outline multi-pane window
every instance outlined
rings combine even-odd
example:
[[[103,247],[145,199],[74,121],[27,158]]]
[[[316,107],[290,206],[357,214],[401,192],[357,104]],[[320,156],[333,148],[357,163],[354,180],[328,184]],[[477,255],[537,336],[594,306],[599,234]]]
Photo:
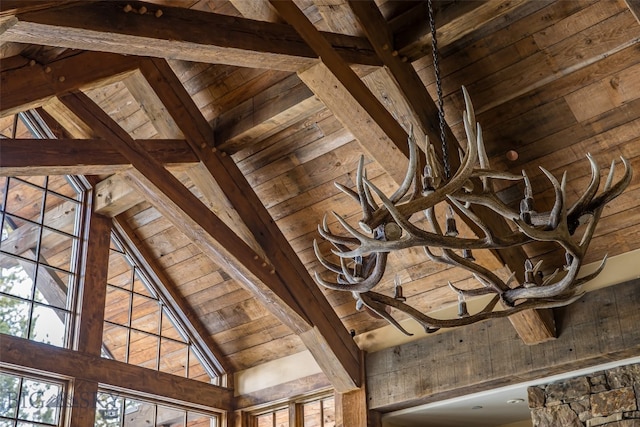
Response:
[[[289,411],[287,408],[276,410],[263,414],[256,417],[257,423],[257,427],[289,427]]]
[[[290,407],[295,410],[290,411],[289,407],[273,409],[255,416],[255,427],[335,427],[335,398],[333,396],[309,401],[302,403],[291,402]],[[292,413],[301,412],[301,416],[295,417],[302,420],[302,425],[296,423],[295,420],[291,419]]]
[[[335,401],[333,397],[329,397],[324,399],[308,402],[303,405],[303,411],[304,427],[335,427]]]
[[[110,252],[103,338],[103,356],[128,363],[210,383],[218,383],[218,378],[198,347],[190,338],[169,305],[167,305],[154,283],[131,255],[117,235],[113,234]]]
[[[79,184],[72,178],[61,176],[39,177],[0,177],[0,333],[26,338],[59,346],[67,346],[71,342],[70,335],[72,316],[77,285],[78,257],[82,212],[82,192]]]
[[[151,426],[174,427],[219,427],[218,415],[206,414],[180,408],[127,397],[107,391],[98,392],[96,403],[96,427],[147,427]]]
[[[0,427],[46,427],[62,425],[64,394],[64,385],[58,382],[25,377],[7,372],[0,372]]]

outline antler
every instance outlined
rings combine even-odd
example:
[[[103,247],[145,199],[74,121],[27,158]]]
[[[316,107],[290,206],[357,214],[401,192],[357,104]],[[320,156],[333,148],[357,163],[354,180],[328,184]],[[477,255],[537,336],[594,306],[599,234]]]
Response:
[[[359,230],[334,212],[335,217],[348,236],[334,234],[327,225],[326,217],[318,228],[320,236],[334,245],[332,253],[338,257],[339,264],[328,261],[320,252],[318,245],[314,240],[314,250],[321,264],[337,275],[334,283],[315,275],[317,283],[332,289],[352,292],[359,308],[365,307],[408,334],[390,313],[389,307],[402,311],[420,323],[430,332],[439,328],[459,326],[494,317],[502,317],[530,308],[554,307],[568,304],[580,297],[579,287],[599,274],[604,267],[606,255],[596,272],[581,278],[577,276],[604,206],[624,191],[631,181],[632,170],[628,160],[621,158],[624,168],[623,176],[614,184],[615,162],[612,162],[607,179],[599,195],[600,170],[592,156],[587,154],[591,169],[591,180],[583,195],[569,207],[566,201],[566,172],[560,182],[547,170],[540,168],[553,187],[556,201],[549,212],[537,212],[534,208],[533,190],[527,173],[516,175],[491,169],[484,145],[481,126],[475,122],[475,115],[467,91],[462,87],[466,108],[462,115],[467,139],[467,148],[461,156],[461,166],[452,178],[445,183],[438,174],[432,147],[427,140],[425,151],[426,163],[420,174],[417,144],[411,135],[408,139],[410,156],[406,176],[398,189],[389,198],[366,177],[363,157],[358,164],[355,192],[337,183],[338,188],[360,204],[362,211]],[[449,284],[451,289],[458,294],[458,319],[434,319],[406,304],[400,284],[396,283],[396,297],[391,297],[372,291],[383,278],[389,252],[422,245],[428,258],[433,261],[462,268],[472,273],[481,287],[463,290]],[[557,270],[545,278],[541,271],[541,262],[535,265],[529,260],[525,263],[522,283],[516,283],[514,272],[505,280],[477,262],[472,254],[473,250],[506,248],[536,242],[555,242],[564,250],[567,263],[563,272]],[[494,180],[524,180],[524,194],[518,210],[511,208],[500,200],[494,190]],[[474,204],[484,206],[514,225],[513,232],[498,236],[471,209]],[[492,293],[494,297],[480,312],[468,314],[465,298]],[[480,229],[477,237],[458,237],[455,212]],[[439,204],[449,204],[444,231],[436,217],[435,207]],[[422,211],[431,230],[419,228],[411,222],[411,216]],[[578,227],[587,224],[580,242],[573,237]]]

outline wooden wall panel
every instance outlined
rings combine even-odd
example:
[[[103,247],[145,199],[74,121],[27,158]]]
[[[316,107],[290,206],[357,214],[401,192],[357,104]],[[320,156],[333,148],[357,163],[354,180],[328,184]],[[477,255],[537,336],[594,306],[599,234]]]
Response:
[[[636,356],[640,350],[640,333],[635,326],[640,320],[640,314],[634,309],[640,301],[640,284],[638,280],[588,293],[577,303],[557,311],[556,315],[563,327],[557,340],[527,347],[519,340],[506,319],[498,319],[448,331],[413,342],[367,354],[367,374],[370,407],[384,412],[526,381],[563,372]]]

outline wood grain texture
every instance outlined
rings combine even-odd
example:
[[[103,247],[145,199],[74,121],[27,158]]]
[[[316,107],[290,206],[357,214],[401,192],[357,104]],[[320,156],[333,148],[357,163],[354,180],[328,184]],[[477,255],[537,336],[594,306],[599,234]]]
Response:
[[[53,140],[31,139],[0,139],[0,150],[4,154],[0,159],[0,175],[5,176],[23,175],[27,173],[38,175],[99,174],[111,174],[123,171],[131,166],[121,154],[99,139],[59,139]],[[139,140],[151,156],[171,170],[190,168],[199,161],[185,140],[155,140]]]
[[[29,371],[45,371],[68,378],[75,378],[104,384],[133,392],[143,396],[160,396],[176,403],[193,404],[211,409],[230,410],[232,403],[232,390],[230,389],[209,384],[100,357],[81,352],[64,349],[11,336],[3,335],[0,341],[0,362]]]
[[[588,293],[577,303],[558,310],[557,314],[564,327],[558,339],[534,346],[526,346],[518,340],[505,319],[484,322],[467,327],[452,330],[408,344],[367,354],[367,381],[370,386],[368,394],[371,408],[388,411],[516,383],[569,370],[584,368],[637,355],[640,348],[640,334],[635,326],[640,320],[640,316],[635,308],[640,298],[640,290],[638,280]],[[450,363],[454,357],[456,364]],[[434,370],[435,365],[442,368]]]
[[[272,219],[231,158],[211,148],[211,133],[206,122],[193,104],[173,73],[164,61],[146,62],[141,68],[173,116],[180,123],[192,123],[183,131],[213,178],[219,185],[255,238],[268,255],[274,268],[275,277],[279,277],[288,289],[284,295],[288,299],[291,294],[295,305],[289,307],[299,307],[301,314],[307,318],[313,327],[298,334],[307,345],[318,362],[338,389],[348,390],[359,384],[359,351],[337,317],[332,312],[323,296]],[[177,118],[186,113],[190,120],[181,121]],[[164,80],[170,83],[173,79],[175,84],[163,85]],[[263,294],[257,294],[257,298],[263,298]],[[183,107],[178,110],[179,100]],[[250,285],[249,290],[256,289]]]
[[[11,70],[3,71],[0,76],[0,117],[39,106],[52,97],[83,88],[89,85],[97,85],[116,80],[133,71],[137,66],[137,59],[116,54],[100,52],[86,52],[44,65],[28,61],[24,66]]]
[[[75,49],[98,50],[142,56],[165,57],[169,51],[171,57],[191,61],[217,63],[257,68],[266,62],[274,69],[294,71],[312,62],[315,55],[289,26],[250,20],[213,13],[203,14],[186,9],[146,5],[141,2],[116,1],[105,3],[96,3],[91,6],[72,6],[18,14],[6,27],[3,36],[7,41],[22,42],[38,42]],[[368,65],[377,65],[377,59],[362,39],[339,35],[328,35],[332,42],[347,60]],[[137,11],[144,6],[150,12],[143,15],[125,12],[124,7],[129,4]],[[218,28],[213,32],[202,32],[199,28]],[[157,19],[154,15],[160,9],[163,15]]]
[[[84,268],[83,277],[79,298],[80,304],[79,329],[77,335],[77,342],[75,348],[80,351],[99,357],[102,349],[102,333],[103,329],[109,252],[111,233],[111,219],[92,212],[89,216],[88,231],[86,249],[86,263]]]

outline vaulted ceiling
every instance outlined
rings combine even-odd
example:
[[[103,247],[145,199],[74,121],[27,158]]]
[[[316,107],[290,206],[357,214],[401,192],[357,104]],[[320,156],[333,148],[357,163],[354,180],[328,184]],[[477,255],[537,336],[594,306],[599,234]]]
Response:
[[[357,309],[351,293],[318,288],[310,273],[325,271],[314,255],[312,243],[324,214],[335,211],[355,225],[361,214],[360,206],[334,186],[334,181],[352,189],[359,157],[364,153],[368,179],[389,194],[401,183],[407,166],[407,131],[411,125],[418,141],[438,139],[436,89],[425,1],[247,0],[64,2],[2,1],[0,132],[10,136],[14,113],[35,109],[58,140],[2,139],[0,148],[2,175],[72,174],[89,176],[95,188],[95,207],[130,238],[171,288],[228,371],[241,370],[309,349],[337,389],[348,390],[359,384],[359,346],[366,346],[364,336],[388,323]],[[489,1],[435,1],[448,143],[453,154],[464,137],[462,85],[470,92],[493,168],[517,173],[526,170],[536,191],[538,211],[552,208],[554,189],[537,166],[543,166],[557,177],[567,170],[567,196],[575,201],[591,178],[587,152],[603,167],[623,155],[640,171],[640,29],[637,1]],[[392,293],[395,275],[401,279],[408,304],[431,312],[458,301],[446,282],[465,288],[475,283],[470,272],[429,262],[421,248],[390,255],[388,270],[379,286],[382,292]],[[606,206],[585,260],[586,264],[640,249],[639,180],[635,176],[624,194]],[[549,258],[550,245],[538,245],[483,256],[494,271],[545,258],[545,272],[563,265],[563,254]],[[524,341],[537,342],[553,337],[553,325],[547,312],[527,311],[510,318]],[[516,207],[523,195],[521,182],[500,186],[498,197]],[[338,221],[329,215],[328,222],[334,229]]]

